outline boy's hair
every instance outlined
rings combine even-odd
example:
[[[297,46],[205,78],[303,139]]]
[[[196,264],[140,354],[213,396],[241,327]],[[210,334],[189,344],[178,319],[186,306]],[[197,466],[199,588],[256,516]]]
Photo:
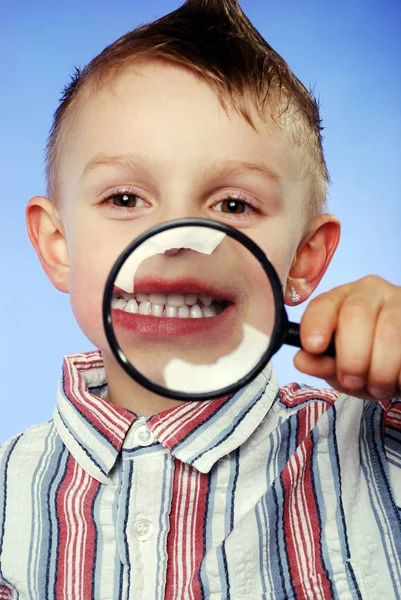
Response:
[[[65,141],[71,128],[71,121],[83,92],[97,87],[128,65],[145,60],[160,60],[186,67],[199,75],[217,91],[222,104],[225,109],[227,97],[236,110],[253,126],[252,118],[246,102],[249,97],[263,119],[266,101],[268,101],[271,115],[278,126],[281,120],[290,125],[295,145],[305,145],[301,177],[308,183],[307,213],[311,215],[326,209],[326,198],[329,179],[322,146],[321,123],[318,104],[312,93],[294,75],[287,64],[262,37],[243,12],[236,0],[187,0],[180,8],[150,24],[144,25],[126,34],[105,49],[81,70],[76,68],[69,84],[65,87],[58,107],[55,112],[46,150],[46,174],[49,198],[57,199],[57,170]]]

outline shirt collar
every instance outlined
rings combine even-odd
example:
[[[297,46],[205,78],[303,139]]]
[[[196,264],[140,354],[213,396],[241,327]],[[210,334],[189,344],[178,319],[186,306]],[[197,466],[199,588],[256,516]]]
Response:
[[[195,467],[203,473],[209,472],[213,465],[221,458],[241,446],[252,434],[264,418],[279,394],[279,388],[270,362],[265,369],[249,384],[230,397],[203,402],[189,402],[154,416],[148,420],[148,424],[160,442],[179,460]]]
[[[270,363],[253,381],[231,397],[203,402],[189,402],[146,419],[148,425],[160,443],[175,457],[204,473],[209,472],[215,462],[237,448],[245,442],[262,421],[277,397],[279,389]],[[81,466],[93,477],[103,483],[111,483],[110,472],[116,462],[130,427],[140,417],[125,409],[110,403],[103,398],[107,385],[101,351],[96,351],[66,356],[63,362],[63,373],[59,383],[57,404],[54,413],[54,421],[57,431],[70,452]]]

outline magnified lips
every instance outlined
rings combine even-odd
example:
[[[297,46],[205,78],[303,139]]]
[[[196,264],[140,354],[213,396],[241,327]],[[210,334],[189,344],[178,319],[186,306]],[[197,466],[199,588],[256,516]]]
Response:
[[[209,334],[213,328],[215,334],[228,335],[237,311],[233,301],[234,295],[232,290],[217,290],[215,286],[198,281],[193,278],[178,279],[171,281],[159,278],[135,280],[134,293],[128,294],[115,285],[113,294],[114,298],[122,297],[132,303],[138,305],[131,311],[125,307],[112,308],[113,325],[116,329],[120,328],[127,332],[143,334],[147,337],[160,339],[198,334]],[[166,306],[152,304],[152,300],[159,299],[160,303],[166,299]]]

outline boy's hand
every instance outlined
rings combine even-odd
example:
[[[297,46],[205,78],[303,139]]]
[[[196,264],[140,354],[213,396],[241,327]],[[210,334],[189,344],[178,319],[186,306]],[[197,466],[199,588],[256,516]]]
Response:
[[[401,289],[376,276],[367,276],[355,282],[340,286],[313,299],[308,306],[301,321],[300,333],[303,348],[294,359],[295,366],[304,373],[325,379],[333,388],[363,399],[374,401],[401,396]],[[336,359],[317,355],[326,349],[335,331]]]

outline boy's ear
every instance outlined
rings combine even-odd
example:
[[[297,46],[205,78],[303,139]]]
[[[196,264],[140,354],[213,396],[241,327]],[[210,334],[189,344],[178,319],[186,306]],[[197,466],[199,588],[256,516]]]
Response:
[[[340,237],[340,224],[338,220],[334,215],[328,214],[315,216],[309,227],[308,232],[299,245],[288,275],[285,292],[285,303],[291,306],[306,301],[316,288],[327,269],[330,263],[338,245]],[[292,286],[298,296],[292,294]]]
[[[55,287],[59,290],[68,293],[69,266],[69,254],[63,225],[58,211],[53,201],[41,196],[35,196],[28,202],[26,210],[26,220],[29,237],[35,249],[44,270]]]

